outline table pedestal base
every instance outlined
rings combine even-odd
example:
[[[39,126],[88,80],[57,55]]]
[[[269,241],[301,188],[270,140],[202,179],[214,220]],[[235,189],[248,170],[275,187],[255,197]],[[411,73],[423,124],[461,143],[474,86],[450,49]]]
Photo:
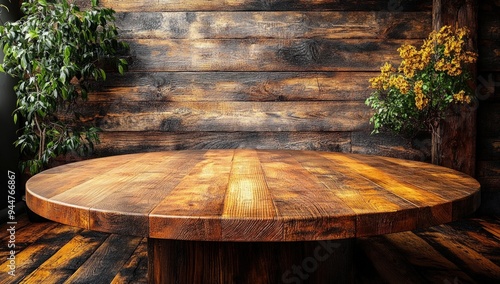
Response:
[[[221,283],[248,283],[254,284],[267,283],[271,284],[286,283],[353,283],[353,259],[354,239],[327,241],[288,242],[221,242],[187,241],[154,239],[150,238],[148,242],[148,252],[149,264],[148,271],[149,283],[161,284],[166,283],[188,284],[201,283],[206,284]]]

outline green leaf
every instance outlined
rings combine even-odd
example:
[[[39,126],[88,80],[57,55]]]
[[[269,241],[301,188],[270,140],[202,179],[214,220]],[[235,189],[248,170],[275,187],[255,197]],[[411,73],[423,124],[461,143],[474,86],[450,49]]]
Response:
[[[26,69],[28,64],[27,61],[27,60],[25,56],[21,56],[21,60],[20,64],[21,62],[21,67],[24,69]]]
[[[68,92],[66,88],[63,88],[61,91],[62,97],[64,100],[68,100]]]
[[[71,55],[71,48],[68,46],[66,46],[64,50],[64,56],[65,60],[69,60],[69,59]]]
[[[106,74],[104,70],[103,69],[99,69],[101,76],[102,79],[105,80],[106,80]]]
[[[62,72],[64,71],[62,70],[61,69],[60,76],[59,80],[63,83],[65,83],[67,78],[66,76],[66,72]]]

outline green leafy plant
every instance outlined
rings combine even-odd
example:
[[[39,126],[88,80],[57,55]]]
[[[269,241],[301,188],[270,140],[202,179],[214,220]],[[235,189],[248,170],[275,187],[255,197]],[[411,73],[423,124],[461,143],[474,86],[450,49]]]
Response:
[[[19,80],[15,88],[17,99],[17,108],[13,114],[14,120],[23,122],[18,139],[15,143],[25,157],[21,165],[22,169],[28,169],[32,175],[42,170],[51,160],[59,155],[74,151],[80,154],[88,153],[99,140],[98,128],[82,123],[74,107],[77,101],[86,100],[91,81],[106,80],[105,66],[115,65],[122,74],[127,66],[127,61],[118,55],[127,49],[127,44],[119,41],[117,29],[114,23],[114,10],[106,8],[98,8],[98,0],[91,0],[91,7],[83,11],[66,0],[28,0],[23,2],[21,9],[24,16],[19,21],[6,23],[0,27],[1,42],[4,53],[4,61],[0,66],[0,70]]]
[[[478,54],[466,50],[467,29],[462,28],[454,30],[449,26],[444,26],[438,31],[433,31],[425,41],[420,49],[410,45],[403,45],[398,50],[402,59],[397,69],[387,62],[383,65],[379,76],[370,79],[371,87],[375,90],[365,102],[375,111],[370,121],[374,126],[373,132],[377,133],[382,130],[387,130],[408,136],[413,135],[421,131],[435,131],[441,120],[445,118],[452,105],[462,105],[471,103],[474,97],[468,82],[471,78],[467,65],[475,62]]]

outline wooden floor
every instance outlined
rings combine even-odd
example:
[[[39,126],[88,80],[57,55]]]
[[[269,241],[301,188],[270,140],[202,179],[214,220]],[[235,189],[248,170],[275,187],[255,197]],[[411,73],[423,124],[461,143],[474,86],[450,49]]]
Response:
[[[356,275],[358,283],[442,283],[447,284],[470,283],[500,283],[500,218],[485,217],[472,218],[423,230],[359,239],[356,263]],[[137,237],[127,237],[84,230],[51,222],[30,222],[25,214],[17,218],[15,236],[15,271],[14,276],[8,274],[9,268],[9,255],[10,225],[4,224],[0,227],[0,236],[1,240],[0,255],[3,262],[0,266],[0,283],[147,283],[147,247],[145,239]]]

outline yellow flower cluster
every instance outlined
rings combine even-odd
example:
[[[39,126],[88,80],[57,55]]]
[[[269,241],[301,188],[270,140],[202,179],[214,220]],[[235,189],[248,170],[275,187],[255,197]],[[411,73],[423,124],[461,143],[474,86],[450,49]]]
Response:
[[[477,57],[476,53],[465,50],[465,43],[468,30],[464,28],[454,30],[449,26],[444,26],[438,31],[431,32],[429,36],[424,42],[420,49],[412,45],[406,44],[401,46],[398,51],[402,60],[397,70],[389,63],[385,63],[381,68],[380,76],[370,79],[371,87],[381,91],[386,91],[390,88],[394,88],[402,94],[414,93],[415,99],[415,104],[420,111],[429,104],[430,95],[426,96],[422,88],[424,84],[423,80],[433,80],[438,77],[438,73],[444,73],[452,77],[456,77],[462,75],[464,71],[463,69],[465,64],[476,62]],[[470,102],[470,97],[466,96],[465,91],[461,91],[453,96],[455,102],[466,103]],[[432,95],[433,99],[439,96]]]
[[[457,58],[453,58],[451,61],[447,61],[447,59],[446,58],[442,58],[435,63],[434,68],[436,71],[440,71],[445,72],[449,75],[452,76],[458,76],[462,74],[462,68],[460,62]]]
[[[394,67],[390,64],[389,63],[385,63],[380,69],[381,71],[381,75],[370,79],[369,82],[371,83],[371,87],[374,89],[381,89],[386,90],[390,87],[389,80],[390,78],[392,73],[396,71]]]
[[[410,86],[408,82],[403,75],[399,75],[395,76],[391,76],[389,79],[389,85],[398,89],[402,94],[406,94],[409,92],[410,88]]]
[[[459,93],[453,95],[453,100],[459,103],[466,103],[470,104],[471,103],[471,99],[470,96],[467,96],[464,90],[460,90]]]
[[[424,82],[420,80],[418,81],[416,81],[414,86],[415,100],[416,107],[420,110],[424,109],[428,104],[429,102],[429,100],[423,92],[423,86]]]
[[[443,26],[439,32],[434,32],[430,34],[429,39],[437,43],[437,47],[442,49],[442,53],[436,61],[434,68],[437,71],[445,72],[451,76],[458,76],[462,74],[462,68],[463,64],[472,63],[476,61],[477,57],[476,53],[464,50],[465,44],[465,37],[468,33],[467,29],[463,28],[457,29],[454,34],[450,26]]]
[[[431,129],[433,124],[443,118],[449,110],[450,104],[470,104],[474,95],[470,93],[468,84],[470,73],[466,65],[476,62],[477,54],[466,50],[468,29],[453,29],[449,26],[445,26],[438,31],[432,31],[420,48],[407,44],[402,45],[398,50],[401,60],[400,65],[395,67],[387,62],[381,67],[379,76],[370,79],[371,87],[375,90],[365,103],[376,110],[370,120],[374,125],[374,132],[386,128],[403,133],[408,133],[422,130],[422,124],[426,129]]]
[[[432,49],[425,49],[417,50],[414,46],[410,45],[402,45],[398,50],[402,59],[403,59],[398,69],[402,73],[409,78],[413,78],[416,71],[424,69],[430,61],[432,53]]]
[[[467,30],[463,28],[459,29],[454,33],[450,26],[444,26],[439,32],[433,31],[425,41],[420,50],[411,45],[404,45],[398,49],[401,57],[403,59],[398,70],[404,73],[407,77],[412,78],[417,71],[424,70],[432,60],[434,58],[436,61],[433,66],[435,70],[445,72],[451,76],[458,76],[462,74],[462,65],[465,63],[475,63],[478,54],[464,50],[465,40],[464,38],[467,34]]]

